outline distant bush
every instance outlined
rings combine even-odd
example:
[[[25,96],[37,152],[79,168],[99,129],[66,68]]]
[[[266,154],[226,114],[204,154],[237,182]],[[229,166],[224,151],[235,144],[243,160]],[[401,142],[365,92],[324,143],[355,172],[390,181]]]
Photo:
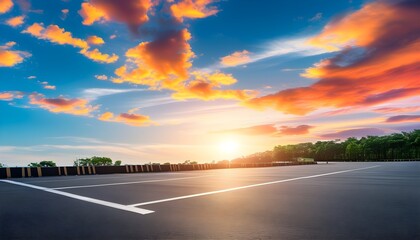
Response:
[[[195,161],[188,160],[184,161],[185,162],[181,164],[185,165],[196,164],[199,164]]]
[[[42,161],[38,163],[36,162],[28,164],[28,167],[56,167],[56,163],[52,161]]]
[[[75,161],[74,162],[74,166],[111,166],[113,165],[113,161],[111,158],[107,157],[102,157],[94,156],[90,158],[86,158],[78,159]],[[122,161],[120,160],[116,160],[114,166],[120,166],[122,163]]]

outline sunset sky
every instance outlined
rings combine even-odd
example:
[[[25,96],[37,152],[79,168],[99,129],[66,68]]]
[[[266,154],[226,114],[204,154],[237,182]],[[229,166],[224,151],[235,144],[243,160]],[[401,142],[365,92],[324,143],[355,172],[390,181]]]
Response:
[[[86,1],[0,0],[0,162],[10,166],[22,166],[35,161],[50,160],[70,166],[77,157],[105,156],[128,163],[197,161],[201,163],[233,158],[272,149],[275,145],[386,134],[420,128],[420,1],[302,0],[298,1],[212,0],[96,0]]]

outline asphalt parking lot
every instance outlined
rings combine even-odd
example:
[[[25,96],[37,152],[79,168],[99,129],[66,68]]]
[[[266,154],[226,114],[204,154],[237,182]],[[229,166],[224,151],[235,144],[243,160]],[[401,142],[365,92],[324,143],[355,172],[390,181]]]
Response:
[[[178,172],[100,175],[30,178],[0,180],[0,239],[420,239],[420,162],[381,162],[377,163],[341,163],[280,167],[228,169]]]

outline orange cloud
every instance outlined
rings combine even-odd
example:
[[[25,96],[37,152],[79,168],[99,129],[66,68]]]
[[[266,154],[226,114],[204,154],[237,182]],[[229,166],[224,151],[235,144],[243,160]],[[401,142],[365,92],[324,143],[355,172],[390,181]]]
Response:
[[[110,121],[114,118],[114,114],[111,112],[106,112],[104,113],[98,117],[99,120],[104,121]]]
[[[85,2],[81,4],[81,10],[79,10],[79,14],[81,15],[84,20],[83,20],[82,24],[87,25],[91,25],[95,22],[100,21],[107,21],[110,19],[109,18],[105,11],[95,7],[89,3]]]
[[[114,54],[110,55],[101,53],[98,49],[89,50],[89,45],[88,41],[78,38],[74,38],[70,32],[68,32],[56,25],[50,25],[45,29],[42,24],[35,23],[22,32],[27,33],[32,35],[40,39],[48,40],[54,43],[57,43],[61,45],[70,45],[74,47],[81,48],[80,53],[90,59],[99,62],[106,63],[110,63],[114,62],[118,60],[118,56]],[[94,40],[98,43],[98,38]]]
[[[4,92],[0,93],[0,100],[7,101],[9,101],[13,99],[14,97],[14,95],[12,93],[8,92]]]
[[[244,51],[238,51],[231,54],[220,59],[220,63],[225,66],[235,66],[247,63],[251,60],[249,56],[249,52],[246,50],[242,50]]]
[[[32,94],[29,96],[30,100],[30,104],[34,105],[38,105],[39,107],[47,110],[54,113],[63,113],[75,115],[90,115],[93,111],[97,110],[99,106],[95,106],[89,105],[88,101],[84,99],[76,99],[78,98],[70,99],[62,97],[54,98],[46,98],[41,94]]]
[[[126,54],[128,64],[125,65],[116,70],[115,74],[119,77],[113,80],[116,83],[128,82],[150,86],[152,88],[156,89],[164,87],[165,88],[169,88],[188,78],[188,69],[192,66],[191,59],[194,55],[188,42],[191,38],[191,36],[187,29],[184,29],[179,31],[174,31],[167,33],[151,42],[144,42],[135,47],[128,50]],[[134,69],[128,66],[133,63],[136,65]]]
[[[101,53],[98,49],[89,50],[85,49],[83,49],[79,52],[88,58],[95,61],[99,62],[108,63],[112,63],[118,60],[119,57],[117,55],[113,54],[112,55],[106,54]]]
[[[51,90],[56,90],[56,86],[52,85],[46,85],[42,88],[46,89]]]
[[[14,99],[19,99],[23,97],[23,93],[21,92],[0,92],[0,100],[3,101],[10,101]]]
[[[108,79],[109,78],[105,75],[95,75],[95,78],[99,80],[104,80],[104,81]]]
[[[24,60],[23,56],[16,51],[12,51],[0,49],[0,67],[11,67],[16,65],[20,63]]]
[[[314,38],[311,43],[325,48],[338,47],[342,45],[349,45],[341,50],[336,56],[322,61],[313,67],[307,70],[304,76],[314,78],[319,78],[319,81],[309,86],[284,90],[277,93],[253,99],[247,102],[247,106],[262,109],[271,107],[283,112],[302,115],[323,107],[342,107],[369,106],[409,97],[420,95],[420,83],[418,79],[420,72],[420,45],[420,38],[414,34],[420,31],[420,24],[418,17],[420,6],[404,1],[400,1],[393,4],[382,1],[368,4],[360,10],[350,14],[328,24],[321,34]],[[359,19],[363,19],[362,24]]]
[[[218,9],[216,7],[212,7],[208,8],[208,5],[215,1],[212,0],[182,0],[170,6],[170,8],[171,14],[178,20],[182,22],[184,18],[189,18],[193,19],[198,18],[204,18],[215,14],[218,13]]]
[[[6,21],[6,24],[10,26],[15,27],[22,25],[24,22],[24,20],[25,16],[19,16],[11,18]]]
[[[24,29],[23,33],[28,33],[40,39],[43,39],[48,40],[54,43],[59,43],[57,44],[63,45],[65,44],[80,48],[88,48],[89,46],[87,42],[79,38],[74,38],[70,32],[66,32],[65,29],[63,29],[56,25],[50,25],[46,28],[44,28],[42,24],[36,23],[34,23],[25,30]]]
[[[82,23],[85,25],[91,25],[96,22],[105,21],[115,21],[119,22],[126,23],[133,32],[137,32],[137,28],[145,23],[149,20],[148,16],[148,12],[153,6],[154,2],[151,0],[140,0],[120,1],[98,0],[91,0],[88,2],[82,3],[79,13],[84,19]]]
[[[151,121],[149,116],[142,115],[134,113],[122,113],[117,116],[116,116],[111,112],[104,112],[98,119],[102,121],[118,122],[133,126],[148,126],[152,124],[154,123]]]
[[[219,89],[225,85],[232,85],[238,81],[230,74],[226,74],[219,72],[211,73],[207,73],[196,71],[192,73],[194,79],[190,81],[185,85],[180,86],[182,87],[172,89],[176,91],[172,96],[173,98],[182,100],[183,99],[192,99],[190,98],[205,100],[223,99],[227,99],[246,100],[251,98],[255,93],[249,90],[241,90]]]
[[[114,71],[117,77],[111,80],[115,83],[122,83],[127,82],[149,86],[152,90],[163,89],[168,89],[176,92],[171,96],[176,99],[188,99],[192,98],[205,100],[224,99],[246,100],[252,97],[254,92],[246,90],[229,90],[221,89],[223,86],[235,84],[237,81],[232,75],[219,72],[207,73],[201,71],[189,72],[192,65],[191,60],[194,56],[189,43],[191,36],[187,29],[182,29],[184,30],[167,32],[152,42],[144,42],[126,52],[127,63]]]
[[[9,11],[13,6],[14,5],[12,1],[13,0],[0,0],[0,13],[5,13]]]
[[[386,122],[388,123],[392,123],[409,122],[419,122],[420,120],[420,115],[396,115],[398,116],[393,116],[386,119]]]
[[[402,12],[397,8],[384,2],[378,2],[380,1],[367,4],[360,10],[331,22],[325,26],[322,33],[309,40],[309,44],[321,47],[330,50],[339,50],[348,45],[367,46],[378,40],[383,34],[387,32],[386,27],[400,20],[407,23],[407,16],[401,15]]]
[[[0,47],[0,67],[11,67],[16,65],[24,61],[24,59],[31,56],[31,54],[27,52],[22,51],[10,50],[10,48],[14,46],[17,43],[13,42],[9,42],[4,45]]]
[[[101,45],[105,43],[103,39],[101,37],[95,36],[90,36],[87,38],[87,42],[92,45]]]

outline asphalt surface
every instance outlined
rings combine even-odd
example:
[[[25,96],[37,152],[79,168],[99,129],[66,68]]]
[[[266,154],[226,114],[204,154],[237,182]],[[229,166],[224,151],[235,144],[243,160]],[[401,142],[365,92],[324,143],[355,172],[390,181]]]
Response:
[[[167,173],[153,173],[11,179],[19,183],[30,184],[23,186],[10,182],[0,181],[0,239],[287,239],[420,239],[420,162],[394,162],[390,163],[336,163],[301,166],[214,170]],[[145,215],[129,211],[134,208],[151,212]],[[69,193],[70,197],[56,193]]]

